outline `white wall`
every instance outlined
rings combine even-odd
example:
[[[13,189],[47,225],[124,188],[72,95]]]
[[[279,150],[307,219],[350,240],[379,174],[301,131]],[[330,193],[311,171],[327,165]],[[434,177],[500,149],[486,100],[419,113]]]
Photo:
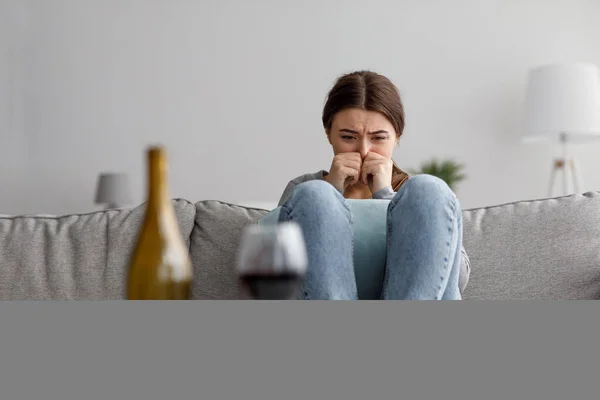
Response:
[[[24,57],[25,49],[25,40],[28,30],[27,10],[19,0],[0,0],[0,213],[7,212],[18,212],[22,210],[31,210],[28,171],[29,173],[27,137],[23,112],[23,76],[20,64]]]
[[[23,123],[11,132],[2,121],[0,213],[62,213],[91,211],[97,173],[108,169],[132,173],[135,202],[143,202],[145,188],[144,147],[158,141],[169,147],[172,196],[193,200],[214,199],[235,202],[276,202],[287,182],[299,174],[329,168],[331,152],[319,121],[326,92],[339,74],[356,69],[373,69],[390,77],[402,91],[407,112],[407,129],[394,158],[402,168],[412,168],[431,156],[449,156],[466,163],[469,177],[457,191],[465,208],[545,196],[551,159],[560,149],[551,143],[524,145],[519,142],[519,120],[527,69],[537,64],[566,61],[600,62],[600,2],[579,0],[344,1],[308,1],[60,0],[0,0],[5,10],[25,12],[28,23],[10,28],[12,40],[0,40],[0,82],[16,81]],[[600,190],[598,143],[574,149],[582,166],[585,190]],[[7,78],[7,50],[12,44],[19,72]]]

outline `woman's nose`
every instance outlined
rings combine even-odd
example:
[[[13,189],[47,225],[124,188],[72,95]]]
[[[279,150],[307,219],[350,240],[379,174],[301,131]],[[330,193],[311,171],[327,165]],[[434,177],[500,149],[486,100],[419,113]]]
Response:
[[[359,151],[361,155],[362,159],[363,157],[364,159],[369,151],[369,144],[367,141],[363,140],[359,142]]]

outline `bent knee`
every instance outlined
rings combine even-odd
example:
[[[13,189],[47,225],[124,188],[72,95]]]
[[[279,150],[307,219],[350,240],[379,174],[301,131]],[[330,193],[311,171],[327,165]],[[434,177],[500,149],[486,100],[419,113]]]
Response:
[[[415,193],[429,193],[446,192],[451,190],[445,181],[438,177],[432,175],[426,174],[411,176],[402,186],[402,188],[406,188]]]
[[[400,188],[395,198],[395,200],[407,202],[414,202],[418,204],[423,202],[436,201],[438,200],[445,201],[449,200],[459,202],[452,190],[444,180],[435,176],[427,174],[411,176]]]
[[[335,201],[342,197],[341,195],[334,186],[323,180],[312,180],[310,181],[304,182],[298,185],[294,188],[293,195],[296,199],[300,199],[304,200],[313,201],[317,204],[322,204],[331,201]]]

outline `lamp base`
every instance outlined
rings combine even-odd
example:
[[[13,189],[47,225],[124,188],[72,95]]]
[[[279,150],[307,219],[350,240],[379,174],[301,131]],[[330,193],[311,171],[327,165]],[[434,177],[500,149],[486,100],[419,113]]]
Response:
[[[568,156],[568,150],[567,145],[568,141],[568,137],[567,133],[563,132],[558,135],[562,149],[562,158],[555,160],[551,171],[548,192],[548,197],[552,197],[554,194],[554,186],[557,176],[557,171],[561,171],[563,180],[563,195],[566,195],[574,193],[579,193],[582,187],[582,183],[579,171],[578,164],[574,158]],[[571,184],[572,190],[569,189],[569,175],[571,175]]]
[[[551,171],[548,192],[548,197],[552,197],[554,194],[554,187],[558,178],[557,174],[562,172],[563,195],[566,195],[580,192],[582,185],[581,177],[579,171],[578,164],[574,158],[555,159]]]

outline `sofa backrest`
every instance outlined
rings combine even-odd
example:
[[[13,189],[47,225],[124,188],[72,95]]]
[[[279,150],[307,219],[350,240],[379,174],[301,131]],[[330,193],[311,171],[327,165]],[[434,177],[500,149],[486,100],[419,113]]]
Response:
[[[600,299],[600,193],[592,192],[556,198],[518,202],[463,211],[463,243],[469,255],[472,271],[463,299]],[[0,216],[0,300],[40,300],[85,299],[90,300],[123,299],[125,275],[144,214],[143,204],[131,209],[109,210],[76,215],[56,216]],[[201,201],[194,204],[182,199],[173,199],[181,235],[189,247],[194,270],[192,293],[193,299],[237,299],[239,291],[235,273],[235,259],[243,228],[258,221],[268,211],[217,201]]]
[[[470,258],[472,271],[464,296],[464,300],[475,299],[600,299],[600,193],[593,192],[555,198],[518,202],[463,211],[463,244]],[[206,299],[234,299],[238,295],[234,272],[236,249],[244,226],[255,222],[268,211],[213,201],[196,203],[196,225],[192,234],[191,249],[197,273],[196,297]]]
[[[131,209],[107,210],[75,215],[55,216],[0,216],[0,300],[107,300],[124,298],[125,274],[136,243],[137,235],[144,217],[145,203]],[[185,200],[175,199],[173,203],[181,233],[187,245],[194,225],[195,208],[193,204]]]
[[[235,273],[235,264],[238,248],[244,227],[257,222],[268,211],[260,209],[240,206],[219,201],[200,201],[195,204],[196,208],[195,224],[190,241],[190,256],[195,269],[192,295],[194,299],[210,300],[233,299],[239,299],[239,288]]]
[[[472,269],[470,280],[465,293],[465,299],[600,299],[600,191],[538,200],[523,201],[463,211],[463,241],[470,258]]]

